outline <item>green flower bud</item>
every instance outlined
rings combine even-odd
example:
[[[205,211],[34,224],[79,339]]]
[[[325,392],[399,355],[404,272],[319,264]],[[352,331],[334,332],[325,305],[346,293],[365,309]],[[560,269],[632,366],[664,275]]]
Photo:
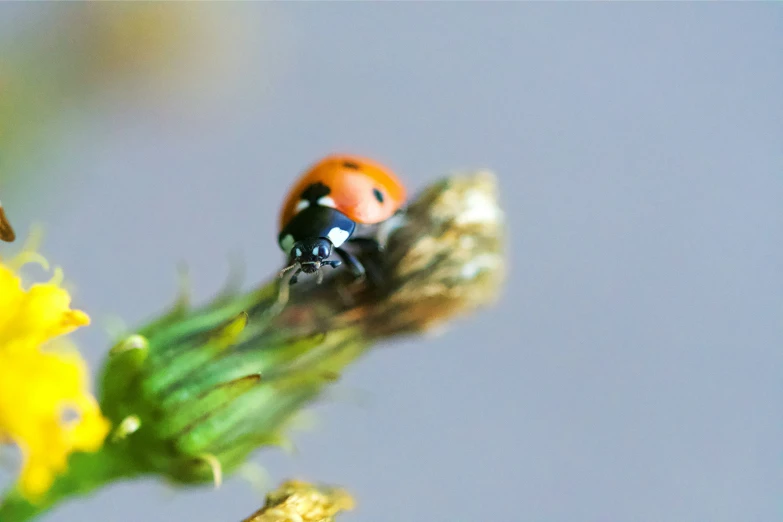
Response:
[[[342,367],[326,359],[300,371],[295,368],[306,354],[325,344],[323,334],[301,335],[274,328],[272,318],[262,313],[275,304],[275,284],[262,291],[222,304],[211,304],[193,311],[181,310],[141,330],[115,346],[103,373],[101,404],[104,412],[118,427],[111,442],[132,462],[136,472],[159,474],[179,483],[211,481],[237,467],[258,446],[278,442],[282,437],[280,430],[286,420],[328,380],[322,376]],[[253,321],[249,315],[243,308],[253,311]]]

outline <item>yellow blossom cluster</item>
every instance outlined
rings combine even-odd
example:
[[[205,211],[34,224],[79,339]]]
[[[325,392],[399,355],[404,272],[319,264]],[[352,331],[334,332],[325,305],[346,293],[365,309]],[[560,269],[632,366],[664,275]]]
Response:
[[[20,267],[33,261],[49,269],[44,258],[28,250],[7,262],[0,261],[0,443],[15,443],[20,449],[24,459],[19,481],[20,491],[31,500],[44,493],[52,484],[56,476],[67,468],[68,455],[76,451],[95,451],[100,448],[109,430],[109,421],[102,416],[97,402],[88,390],[88,370],[82,358],[61,336],[89,323],[89,318],[84,312],[70,309],[71,296],[61,286],[62,274],[58,269],[50,282],[34,284],[25,290],[19,275]]]

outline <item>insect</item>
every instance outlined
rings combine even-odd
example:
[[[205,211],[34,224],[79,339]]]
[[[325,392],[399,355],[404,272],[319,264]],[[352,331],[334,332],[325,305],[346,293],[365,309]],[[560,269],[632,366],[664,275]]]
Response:
[[[0,239],[6,242],[13,242],[15,239],[15,233],[7,218],[1,203],[0,204]]]
[[[326,266],[337,267],[344,263],[358,279],[365,277],[365,269],[360,261],[343,247],[348,243],[365,248],[381,249],[378,239],[372,235],[379,225],[393,216],[399,211],[406,199],[406,189],[390,169],[370,159],[361,156],[336,154],[327,156],[311,166],[302,174],[289,193],[281,209],[278,242],[280,247],[288,257],[288,265],[281,274],[296,269],[289,282],[294,285],[300,272],[308,274],[318,273],[318,284],[322,281],[321,267]],[[329,259],[334,252],[340,259]]]

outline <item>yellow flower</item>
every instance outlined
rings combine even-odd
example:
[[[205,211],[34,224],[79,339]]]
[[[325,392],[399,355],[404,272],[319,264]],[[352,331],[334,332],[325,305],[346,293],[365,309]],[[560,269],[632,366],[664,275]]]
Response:
[[[0,259],[0,442],[14,442],[21,450],[24,460],[19,482],[20,490],[26,497],[33,499],[46,491],[53,483],[55,476],[66,469],[68,454],[77,451],[95,451],[100,448],[109,430],[109,423],[103,416],[96,400],[87,390],[88,371],[79,354],[61,339],[52,340],[89,323],[89,317],[83,312],[70,309],[70,294],[60,286],[62,274],[58,269],[50,282],[35,284],[25,291],[17,272],[25,263],[36,262],[48,268],[45,260],[34,252],[27,250],[6,264]]]

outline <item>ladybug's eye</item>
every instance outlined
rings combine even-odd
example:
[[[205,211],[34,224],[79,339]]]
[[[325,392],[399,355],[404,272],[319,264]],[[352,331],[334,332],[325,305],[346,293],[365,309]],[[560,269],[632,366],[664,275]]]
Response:
[[[375,197],[379,203],[383,203],[384,201],[384,197],[380,190],[376,189],[373,189],[373,193]]]
[[[324,259],[328,257],[329,257],[330,253],[327,245],[322,244],[317,247],[317,252],[316,256],[319,258]]]

